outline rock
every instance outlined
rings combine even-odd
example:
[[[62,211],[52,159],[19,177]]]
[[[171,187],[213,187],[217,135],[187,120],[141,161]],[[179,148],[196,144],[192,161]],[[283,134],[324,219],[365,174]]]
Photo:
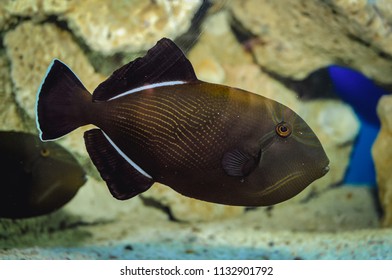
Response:
[[[69,9],[62,17],[68,22],[69,26],[91,49],[107,55],[119,52],[135,52],[148,49],[154,45],[157,41],[163,37],[175,38],[185,32],[190,26],[194,14],[200,6],[202,1],[198,0],[186,1],[168,1],[164,0],[150,1],[139,0],[123,1],[91,0],[81,1],[72,0],[70,5],[74,7]]]
[[[8,12],[6,7],[7,1],[1,1],[0,4],[0,31],[8,29],[11,24],[17,21],[16,20],[9,12]]]
[[[256,0],[246,0],[244,1],[231,1],[230,7],[234,18],[256,37],[251,46],[258,63],[266,69],[279,75],[296,79],[303,79],[315,70],[333,64],[338,64],[356,69],[379,82],[386,84],[392,84],[392,33],[390,33],[391,25],[391,8],[386,1],[374,1],[370,2],[365,0],[351,1],[338,0],[324,1],[310,1],[302,0],[298,1],[284,0],[280,1]]]
[[[21,17],[28,17],[33,19],[37,21],[44,19],[50,15],[57,15],[61,13],[64,13],[67,9],[71,8],[72,1],[52,0],[20,0],[16,1],[10,0],[4,0],[4,6],[7,11],[10,15]]]
[[[224,83],[230,86],[239,88],[261,95],[279,102],[289,107],[297,112],[301,108],[301,103],[294,92],[290,90],[264,72],[260,70],[260,67],[253,63],[243,64],[240,63],[235,66],[225,65],[226,75],[227,77]]]
[[[392,95],[385,95],[380,100],[377,109],[378,114],[381,121],[381,129],[372,148],[372,154],[374,159],[376,170],[376,174],[379,193],[379,198],[384,211],[383,224],[385,226],[392,226],[392,149],[391,145],[392,133]]]
[[[337,100],[315,100],[313,101],[303,102],[301,107],[298,113],[308,124],[312,128],[322,144],[330,160],[330,171],[323,177],[314,182],[302,193],[296,199],[301,199],[312,193],[318,193],[329,187],[340,183],[344,178],[345,173],[350,161],[350,157],[353,145],[359,130],[359,122],[353,110],[346,104]]]
[[[248,213],[243,219],[256,220],[260,221],[260,230],[265,230],[276,231],[281,230],[286,231],[288,230],[302,232],[314,231],[319,232],[330,232],[371,228],[377,228],[379,225],[379,217],[374,192],[367,186],[353,186],[345,185],[341,187],[329,189],[319,193],[312,199],[305,203],[284,203],[274,206],[272,210],[267,210],[263,208],[256,209]]]
[[[131,213],[134,215],[148,211],[143,205],[142,200],[138,197],[132,198],[131,200],[121,201],[114,198],[110,193],[105,182],[101,179],[96,179],[88,175],[88,178],[87,182],[80,189],[75,197],[67,204],[62,209],[62,211],[69,215],[77,217],[85,222],[94,223],[100,221],[113,221],[122,215],[127,215]],[[161,212],[161,218],[164,219],[166,214]]]
[[[109,235],[112,241],[129,233],[137,231],[144,232],[144,223],[148,221],[162,221],[167,223],[167,214],[151,207],[144,207],[142,201],[137,197],[127,201],[118,201],[111,196],[104,182],[95,180],[94,178],[88,177],[88,181],[81,188],[73,199],[67,204],[59,210],[49,214],[27,219],[17,219],[13,220],[0,218],[0,248],[30,247],[49,246],[74,246],[78,244],[82,244],[87,245],[93,237],[95,242],[106,241]],[[100,225],[106,227],[106,230],[99,229]],[[121,228],[118,226],[122,223]],[[92,227],[89,231],[88,227]]]
[[[64,1],[54,0],[23,0],[15,1],[7,0],[0,5],[0,27],[12,17],[28,17],[35,22],[42,21],[53,15],[61,20],[65,20],[76,35],[80,37],[91,49],[107,55],[122,52],[138,52],[149,49],[162,37],[176,38],[190,28],[192,18],[201,4],[202,0],[182,1],[168,1],[162,0],[152,1],[136,0],[124,1],[90,0],[83,1],[75,0]]]
[[[238,42],[231,30],[229,22],[229,15],[224,11],[215,14],[207,18],[201,27],[202,31],[201,35],[198,40],[197,44],[193,47],[188,56],[192,63],[196,65],[199,58],[204,59],[209,56],[213,57],[217,61],[234,66],[240,64],[245,64],[252,63],[252,55],[246,51]]]
[[[172,217],[176,220],[186,222],[203,222],[230,218],[238,216],[244,213],[244,207],[229,206],[206,202],[183,196],[170,188],[160,184],[155,184],[150,189],[142,194],[140,195],[145,199],[149,199],[164,207],[168,208]]]
[[[386,20],[388,22],[392,22],[392,3],[389,1],[371,1],[374,3],[372,3],[375,9],[379,9],[376,11],[381,14],[379,15]]]
[[[194,48],[190,51],[188,56],[194,67],[198,78],[207,82],[218,82],[230,86],[240,88],[262,95],[280,102],[294,109],[298,106],[299,102],[294,93],[286,88],[280,83],[261,71],[259,66],[254,64],[252,56],[236,39],[230,28],[228,14],[225,12],[220,12],[207,19],[203,26],[203,32]]]
[[[13,99],[12,92],[12,84],[10,74],[10,68],[6,57],[4,54],[0,54],[0,108],[0,130],[9,130],[20,131],[24,130],[24,127],[21,116],[19,115],[17,107]]]
[[[62,60],[75,72],[87,88],[91,91],[105,78],[96,73],[81,49],[73,40],[71,34],[49,23],[43,24],[36,24],[30,21],[26,21],[13,30],[6,33],[4,39],[8,57],[11,62],[11,75],[15,99],[19,107],[24,110],[30,119],[30,129],[35,128],[35,113],[36,93],[51,61],[55,58]],[[63,138],[61,142],[70,150],[87,157],[81,133],[85,129],[80,129]]]
[[[239,65],[252,63],[252,57],[250,53],[246,53],[241,45],[237,41],[234,35],[231,31],[228,20],[228,16],[227,12],[220,12],[207,18],[202,27],[203,32],[199,38],[197,43],[189,52],[188,57],[192,64],[199,79],[207,82],[220,83],[224,83],[231,79],[226,77],[227,73],[227,68],[235,70]]]
[[[35,117],[35,104],[37,91],[48,67],[53,59],[57,58],[65,62],[78,76],[89,90],[93,90],[104,78],[100,75],[96,74],[80,47],[73,41],[71,34],[49,23],[40,25],[28,21],[21,24],[15,29],[6,33],[4,40],[5,45],[7,49],[7,54],[11,62],[11,76],[14,84],[15,98],[21,108],[23,108],[33,120]]]

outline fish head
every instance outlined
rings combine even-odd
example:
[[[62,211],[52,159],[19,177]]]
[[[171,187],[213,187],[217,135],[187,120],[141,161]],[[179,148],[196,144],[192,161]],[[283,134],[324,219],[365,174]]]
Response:
[[[329,169],[329,160],[317,136],[309,126],[302,118],[289,108],[277,102],[274,102],[269,105],[272,121],[268,128],[269,131],[259,140],[260,150],[260,159],[257,167],[251,175],[249,180],[263,180],[262,189],[257,191],[257,194],[263,202],[263,204],[270,205],[284,201],[298,194],[310,184],[317,179],[325,175]],[[253,185],[257,185],[256,181]]]
[[[41,143],[39,149],[37,149],[37,158],[34,162],[31,172],[33,188],[34,192],[31,194],[30,201],[31,205],[41,209],[43,212],[52,211],[59,208],[72,199],[79,189],[86,181],[86,175],[83,169],[73,155],[63,148],[55,143],[48,142],[46,143]]]

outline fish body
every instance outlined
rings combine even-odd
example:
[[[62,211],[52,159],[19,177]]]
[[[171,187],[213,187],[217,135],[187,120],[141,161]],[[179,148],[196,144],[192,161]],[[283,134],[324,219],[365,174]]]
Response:
[[[37,95],[37,124],[43,141],[57,139],[84,124],[93,124],[98,128],[87,131],[84,137],[87,150],[93,162],[106,182],[113,196],[119,199],[127,199],[145,191],[155,182],[160,182],[189,197],[212,202],[231,205],[254,206],[271,205],[291,198],[328,171],[328,159],[319,141],[308,125],[291,109],[273,100],[242,90],[222,85],[208,83],[198,80],[189,61],[173,42],[163,38],[146,55],[118,69],[91,94],[87,90],[67,66],[57,60],[52,63]]]
[[[7,218],[25,218],[37,216],[49,213],[58,209],[72,199],[79,189],[85,182],[85,173],[74,157],[62,147],[55,143],[44,143],[35,135],[22,132],[4,131],[0,131],[0,163],[2,179],[2,186],[0,189],[0,217]]]

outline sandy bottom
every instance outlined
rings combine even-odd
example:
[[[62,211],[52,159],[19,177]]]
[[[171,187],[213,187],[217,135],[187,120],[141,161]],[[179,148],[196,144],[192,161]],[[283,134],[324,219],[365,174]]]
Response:
[[[380,214],[374,198],[374,192],[367,188],[345,187],[331,190],[305,202],[284,203],[270,208],[263,207],[250,210],[236,217],[206,222],[180,222],[171,220],[167,212],[155,207],[148,207],[138,198],[124,202],[119,202],[107,196],[107,189],[101,188],[105,195],[97,195],[97,190],[94,190],[95,197],[86,187],[86,193],[79,196],[63,209],[55,213],[43,217],[21,220],[12,220],[0,219],[0,259],[392,259],[392,228],[380,228]],[[93,200],[87,204],[86,198]]]
[[[255,212],[249,212],[244,217],[217,222],[190,224],[169,221],[159,213],[155,213],[147,220],[141,217],[131,219],[124,217],[113,222],[105,222],[94,224],[78,224],[63,230],[43,233],[38,232],[32,237],[27,238],[30,234],[14,239],[15,244],[19,242],[19,246],[15,245],[0,250],[0,259],[392,259],[392,229],[364,229],[348,231],[330,232],[300,232],[280,230],[265,230],[256,222],[250,222],[256,217]]]

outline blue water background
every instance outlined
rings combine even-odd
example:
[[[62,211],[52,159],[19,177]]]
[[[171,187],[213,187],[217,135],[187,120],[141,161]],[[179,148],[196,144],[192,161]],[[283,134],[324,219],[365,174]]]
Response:
[[[360,122],[360,130],[354,145],[349,166],[344,179],[345,184],[376,186],[376,178],[374,164],[371,153],[371,148],[376,138],[380,128],[380,122],[376,111],[378,101],[382,95],[388,94],[388,91],[378,86],[371,80],[362,74],[351,69],[335,65],[328,68],[333,84],[334,91],[340,96],[342,100],[351,105],[355,112]]]

